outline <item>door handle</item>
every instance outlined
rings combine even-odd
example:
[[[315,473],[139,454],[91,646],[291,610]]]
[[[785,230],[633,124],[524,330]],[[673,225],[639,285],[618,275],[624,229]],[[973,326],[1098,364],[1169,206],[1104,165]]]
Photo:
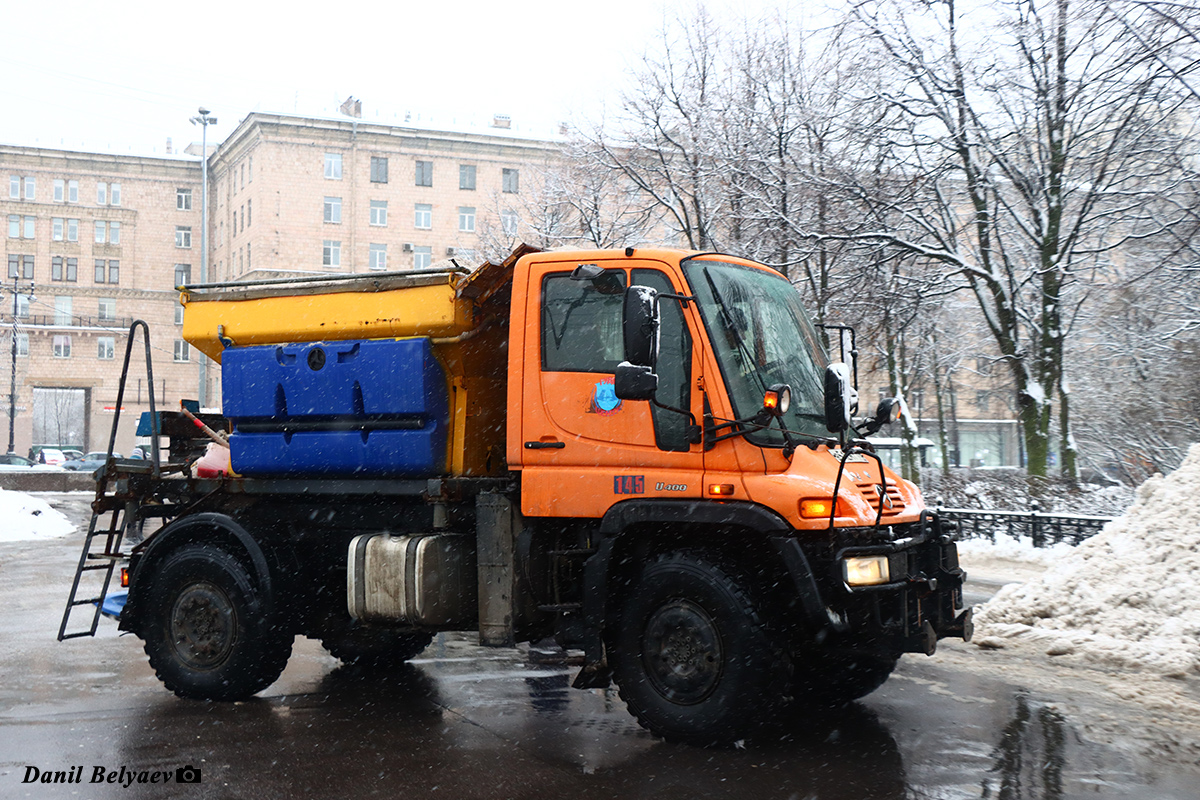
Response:
[[[528,441],[524,443],[525,449],[561,449],[565,447],[565,442],[557,441],[552,442],[532,441]]]

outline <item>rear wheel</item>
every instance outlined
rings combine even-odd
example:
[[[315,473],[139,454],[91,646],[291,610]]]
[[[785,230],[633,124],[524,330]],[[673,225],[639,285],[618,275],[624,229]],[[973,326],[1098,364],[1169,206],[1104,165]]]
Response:
[[[158,678],[172,691],[182,697],[218,700],[241,700],[263,690],[278,678],[290,657],[292,640],[240,560],[227,551],[213,545],[192,544],[166,556],[149,591],[147,619],[142,631],[146,652]]]
[[[642,725],[665,739],[700,744],[719,744],[738,740],[765,723],[779,707],[790,677],[790,662],[783,650],[775,645],[756,606],[738,581],[727,572],[692,553],[671,553],[645,566],[625,608],[613,655],[613,666],[622,697]]]

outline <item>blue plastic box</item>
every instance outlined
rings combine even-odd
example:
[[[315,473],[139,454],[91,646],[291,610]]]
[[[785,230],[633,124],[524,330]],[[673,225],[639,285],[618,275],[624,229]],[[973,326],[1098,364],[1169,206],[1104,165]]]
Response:
[[[391,340],[362,340],[229,348],[222,355],[223,411],[235,424],[230,441],[232,469],[241,474],[290,476],[305,475],[375,477],[436,475],[444,471],[449,408],[444,371],[434,357],[428,338]]]

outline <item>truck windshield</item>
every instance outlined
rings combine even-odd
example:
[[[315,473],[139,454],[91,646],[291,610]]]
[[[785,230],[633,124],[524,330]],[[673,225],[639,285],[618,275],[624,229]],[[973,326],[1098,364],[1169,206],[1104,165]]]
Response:
[[[803,307],[798,291],[781,275],[759,269],[719,261],[691,260],[684,262],[684,272],[696,298],[737,417],[744,420],[755,415],[762,407],[764,390],[777,383],[789,384],[792,392],[791,406],[781,419],[789,431],[828,438],[829,434],[824,425],[823,370],[830,361]],[[784,438],[777,425],[748,434],[748,440],[764,446],[783,446]]]

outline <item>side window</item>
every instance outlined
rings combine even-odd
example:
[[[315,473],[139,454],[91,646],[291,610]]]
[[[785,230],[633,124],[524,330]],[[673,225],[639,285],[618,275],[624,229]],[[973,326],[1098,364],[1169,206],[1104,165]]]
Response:
[[[657,402],[678,409],[691,409],[691,393],[692,341],[679,300],[663,299],[659,302],[660,314],[660,350],[656,370],[659,376],[659,384],[656,396]],[[688,416],[650,404],[656,443],[660,450],[686,452],[691,448],[686,431],[691,421]],[[652,287],[662,293],[677,293],[665,274],[657,270],[635,269],[632,274],[632,284]]]
[[[602,292],[590,281],[572,280],[568,272],[549,275],[543,281],[541,330],[542,336],[542,366],[545,371],[612,373],[623,358],[622,318],[623,292],[626,282],[624,272],[612,271],[619,279],[611,292]]]

